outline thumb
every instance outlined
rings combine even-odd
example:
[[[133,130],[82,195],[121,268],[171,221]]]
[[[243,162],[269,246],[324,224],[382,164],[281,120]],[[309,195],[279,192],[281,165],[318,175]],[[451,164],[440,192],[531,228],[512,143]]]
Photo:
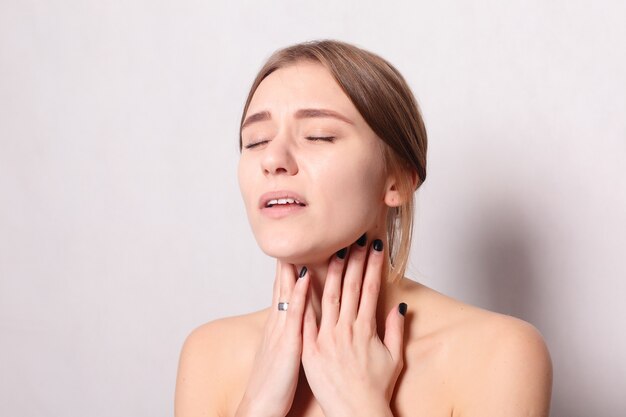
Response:
[[[400,303],[398,306],[393,308],[389,313],[386,320],[384,340],[384,344],[388,349],[392,357],[396,361],[402,361],[402,355],[404,332],[405,316],[407,309],[407,303]]]

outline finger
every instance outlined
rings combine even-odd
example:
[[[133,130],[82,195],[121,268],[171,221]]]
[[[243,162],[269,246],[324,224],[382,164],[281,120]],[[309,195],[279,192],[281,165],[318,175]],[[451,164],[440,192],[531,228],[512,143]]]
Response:
[[[391,310],[386,319],[384,342],[383,342],[389,351],[395,362],[403,362],[402,351],[403,347],[404,331],[405,317],[407,309],[406,303],[399,303],[401,304]]]
[[[280,271],[280,283],[279,298],[273,308],[276,309],[278,308],[278,302],[285,302],[289,304],[295,284],[296,277],[294,265],[280,261],[281,266]],[[286,318],[287,314],[280,314],[286,312],[282,311],[279,311],[280,317]]]
[[[384,263],[384,254],[382,240],[376,239],[372,245],[368,259],[363,285],[357,319],[358,321],[368,325],[374,330],[376,329],[376,313],[380,288],[382,284],[382,271]]]
[[[306,268],[303,268],[294,286],[294,287],[286,314],[287,316],[285,326],[288,332],[299,340],[300,340],[302,332],[302,326],[304,310],[307,303],[307,293],[310,283],[310,274],[308,273]]]
[[[273,285],[272,303],[270,307],[270,312],[268,316],[268,320],[272,320],[274,323],[279,312],[277,308],[278,301],[280,297],[280,292],[281,272],[282,264],[277,258],[276,263],[275,277]],[[267,330],[272,330],[274,326],[269,326],[272,328]]]
[[[282,264],[277,258],[276,263],[276,268],[273,289],[272,303],[274,306],[277,305],[279,297],[280,297],[280,284],[281,270]]]
[[[303,339],[303,355],[307,355],[316,345],[317,337],[318,333],[318,329],[315,312],[312,302],[311,292],[309,292],[305,308],[302,333]]]
[[[316,283],[314,275],[310,275],[310,288],[308,292],[307,299],[311,298],[310,299],[311,304],[314,312],[319,311],[321,312],[321,306],[322,302],[321,299],[323,291],[323,287],[318,290],[316,289],[314,284]],[[318,324],[319,326],[319,321]]]
[[[359,244],[351,245],[345,276],[344,275],[339,318],[339,322],[352,323],[355,321],[357,313],[363,279],[364,264],[367,256],[367,250]]]
[[[341,289],[342,275],[345,262],[345,258],[347,254],[347,247],[336,253],[331,259],[328,269],[322,297],[322,316],[320,325],[320,329],[328,328],[332,328],[336,325],[339,315],[339,311],[341,299]]]

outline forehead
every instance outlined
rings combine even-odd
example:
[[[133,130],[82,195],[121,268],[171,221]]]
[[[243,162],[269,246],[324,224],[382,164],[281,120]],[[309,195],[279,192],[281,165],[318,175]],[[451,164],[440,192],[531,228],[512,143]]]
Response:
[[[293,112],[300,108],[309,108],[322,107],[341,112],[347,116],[359,116],[355,107],[328,70],[321,64],[308,61],[301,61],[279,69],[273,72],[262,81],[255,92],[248,108],[247,114],[252,114],[258,111],[268,110],[272,112]]]

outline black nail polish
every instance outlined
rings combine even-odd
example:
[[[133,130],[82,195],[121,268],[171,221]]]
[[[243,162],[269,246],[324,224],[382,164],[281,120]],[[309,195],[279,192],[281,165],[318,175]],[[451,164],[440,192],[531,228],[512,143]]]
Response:
[[[299,274],[299,278],[305,277],[304,276],[307,272],[307,267],[305,266],[303,266]]]
[[[344,249],[339,250],[336,254],[337,257],[341,259],[344,259],[346,256],[347,252],[347,248],[342,248]]]
[[[406,303],[403,302],[399,304],[399,313],[403,316],[405,316],[407,311],[407,307],[408,307]]]
[[[356,242],[359,246],[364,247],[366,245],[367,239],[365,232]]]
[[[373,246],[374,250],[379,251],[379,252],[383,250],[383,244],[382,240],[378,239],[376,239],[375,241],[374,239]]]

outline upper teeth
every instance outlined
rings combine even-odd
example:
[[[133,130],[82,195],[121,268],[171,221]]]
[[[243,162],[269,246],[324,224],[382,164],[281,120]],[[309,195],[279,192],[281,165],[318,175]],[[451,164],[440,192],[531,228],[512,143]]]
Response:
[[[295,199],[289,198],[282,198],[278,199],[273,199],[268,201],[266,205],[266,206],[270,206],[278,204],[291,204],[295,203],[298,204],[302,204],[302,203]]]

